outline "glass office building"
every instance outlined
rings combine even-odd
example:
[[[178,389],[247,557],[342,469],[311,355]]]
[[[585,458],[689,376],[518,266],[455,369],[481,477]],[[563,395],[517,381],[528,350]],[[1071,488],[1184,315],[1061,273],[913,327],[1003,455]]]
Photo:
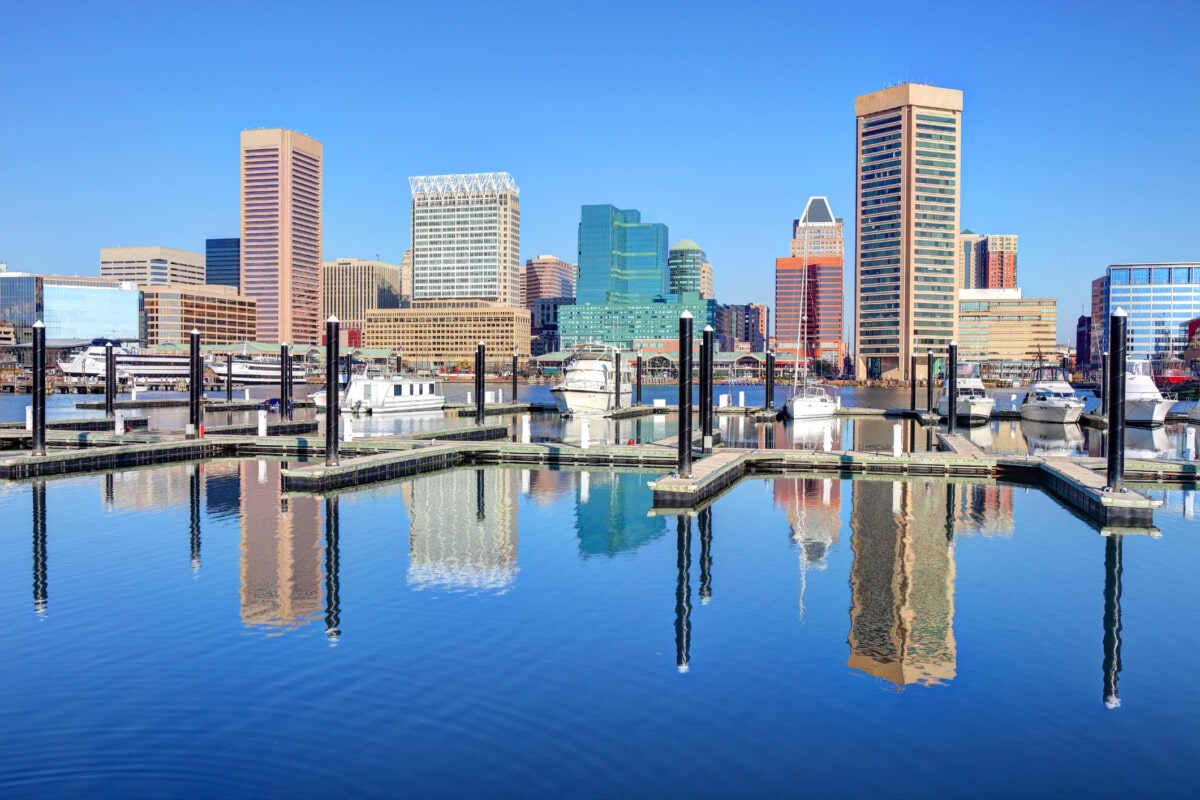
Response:
[[[205,283],[229,286],[240,289],[240,262],[241,250],[240,246],[241,238],[228,238],[206,239]]]
[[[559,310],[559,336],[562,349],[586,342],[601,342],[632,349],[634,340],[656,339],[677,340],[679,333],[679,318],[685,309],[694,317],[693,332],[697,341],[706,325],[716,325],[717,300],[702,298],[697,292],[688,292],[678,298],[679,302],[671,303],[664,302],[635,305],[608,304],[561,306]]]
[[[1107,300],[1102,311],[1102,324],[1096,327],[1102,332],[1102,351],[1110,351],[1107,317],[1118,308],[1125,310],[1128,315],[1128,331],[1127,360],[1182,358],[1188,342],[1187,321],[1200,316],[1200,262],[1120,265],[1111,265],[1107,271]]]
[[[576,300],[579,305],[617,304],[622,305],[642,305],[669,300],[667,226],[661,223],[643,223],[639,210],[619,210],[611,205],[588,205],[582,207],[578,236],[579,246],[579,261]]]
[[[141,327],[141,293],[134,285],[105,279],[7,273],[0,276],[0,321],[12,324],[17,343],[26,343],[32,340],[32,325],[40,319],[46,327],[46,337],[48,341],[90,339],[102,337],[135,340],[143,338]]]

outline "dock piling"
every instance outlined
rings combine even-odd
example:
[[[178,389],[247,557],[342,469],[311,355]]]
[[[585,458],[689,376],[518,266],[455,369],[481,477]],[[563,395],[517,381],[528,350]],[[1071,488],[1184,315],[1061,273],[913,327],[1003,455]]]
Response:
[[[475,405],[476,409],[475,418],[476,425],[484,425],[485,386],[484,373],[486,366],[486,344],[482,341],[478,341],[475,359]]]
[[[290,353],[289,345],[285,342],[280,344],[280,416],[282,420],[291,420],[289,409],[291,396]]]
[[[948,433],[952,435],[956,434],[957,410],[957,363],[958,347],[956,342],[952,340],[948,349],[949,355],[946,374],[947,390],[947,401]]]
[[[1107,476],[1107,488],[1113,492],[1122,491],[1124,470],[1125,390],[1127,315],[1123,308],[1117,308],[1110,317],[1110,350],[1108,374],[1109,384]]]
[[[232,403],[232,371],[233,353],[227,353],[225,363],[225,385],[226,403]]]
[[[643,361],[641,352],[639,350],[636,360],[636,396],[635,400],[636,404],[640,406],[642,403],[642,373]]]
[[[200,357],[200,334],[198,329],[193,328],[189,335],[189,427],[193,435],[202,437],[201,422],[201,404],[203,369]]]
[[[338,431],[340,416],[339,365],[340,325],[336,315],[330,315],[326,322],[326,443],[326,466],[338,466]],[[349,381],[349,363],[347,369],[347,377]]]
[[[1099,412],[1102,417],[1107,416],[1108,412],[1109,392],[1108,370],[1109,364],[1109,351],[1103,351],[1101,361],[1101,400]]]
[[[621,406],[620,398],[621,390],[621,377],[622,355],[620,344],[616,344],[614,354],[614,387],[615,389],[613,401],[613,408],[618,410]]]
[[[115,353],[112,342],[110,341],[105,343],[105,385],[104,390],[105,416],[110,419],[113,415],[116,390],[116,378]]]
[[[703,453],[710,454],[713,446],[712,411],[714,330],[711,325],[707,325],[702,333],[700,376],[699,405]]]
[[[909,383],[910,381],[910,410],[915,412],[916,408],[917,382],[916,375],[917,369],[918,357],[915,353],[910,355]]]
[[[518,402],[518,350],[514,347],[512,355],[511,380],[512,385],[511,400],[514,404]]]
[[[927,371],[926,380],[927,384],[926,399],[926,410],[929,414],[934,412],[933,390],[933,377],[934,373],[933,368],[934,363],[933,356],[933,352],[930,348],[927,352]]]
[[[693,316],[686,310],[679,316],[679,337],[678,424],[677,457],[678,474],[682,477],[691,474],[692,458],[692,367]]]
[[[771,412],[774,407],[775,363],[775,353],[769,349],[766,354],[765,398],[764,405],[764,411]]]
[[[46,428],[46,374],[45,351],[45,327],[40,319],[33,324],[32,383],[32,456],[46,456],[45,432]]]

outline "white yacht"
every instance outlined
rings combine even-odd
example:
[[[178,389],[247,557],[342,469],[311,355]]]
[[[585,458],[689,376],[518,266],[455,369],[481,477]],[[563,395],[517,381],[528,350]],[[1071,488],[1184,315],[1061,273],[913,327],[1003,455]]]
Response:
[[[1028,393],[1020,408],[1021,419],[1034,422],[1070,424],[1079,421],[1084,409],[1084,401],[1076,396],[1068,380],[1066,370],[1056,366],[1040,366],[1035,369]]]
[[[363,414],[379,414],[442,410],[446,398],[437,391],[438,382],[427,378],[409,378],[397,376],[357,376],[352,376],[348,384],[341,392],[339,400],[340,413]],[[326,410],[326,393],[323,389],[308,395],[314,402],[319,412]]]
[[[187,380],[190,372],[189,354],[161,353],[130,348],[113,341],[117,376],[119,380]],[[106,372],[106,340],[98,339],[84,350],[58,362],[58,367],[65,377],[86,379],[103,379]]]
[[[995,399],[987,395],[980,376],[979,365],[974,363],[958,363],[957,370],[955,408],[956,418],[971,423],[981,423],[989,420],[995,404]],[[940,417],[948,417],[949,402],[948,393],[948,380],[946,391],[937,401],[936,410]]]
[[[550,390],[560,414],[596,414],[608,412],[616,407],[618,374],[615,369],[620,365],[620,390],[619,399],[621,407],[629,407],[632,397],[632,372],[620,357],[619,350],[613,346],[598,344],[579,345],[564,365],[564,379]]]
[[[1147,361],[1131,361],[1126,364],[1125,381],[1125,424],[1140,426],[1157,426],[1165,423],[1167,413],[1178,400],[1172,395],[1164,395],[1155,384]]]

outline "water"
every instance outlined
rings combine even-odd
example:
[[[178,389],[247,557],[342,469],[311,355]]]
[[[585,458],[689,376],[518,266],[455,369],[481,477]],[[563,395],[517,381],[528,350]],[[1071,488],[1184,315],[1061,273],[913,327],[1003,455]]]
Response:
[[[0,796],[111,796],[725,797],[738,796],[1195,796],[1200,756],[1194,721],[1200,710],[1200,596],[1194,591],[1200,555],[1194,492],[1151,490],[1167,502],[1155,517],[1162,535],[1107,539],[1038,490],[993,485],[822,479],[751,480],[736,486],[699,519],[650,516],[649,473],[490,469],[446,472],[325,498],[279,495],[278,461],[212,462],[27,483],[0,483],[0,616],[5,632],[0,723],[6,732]]]

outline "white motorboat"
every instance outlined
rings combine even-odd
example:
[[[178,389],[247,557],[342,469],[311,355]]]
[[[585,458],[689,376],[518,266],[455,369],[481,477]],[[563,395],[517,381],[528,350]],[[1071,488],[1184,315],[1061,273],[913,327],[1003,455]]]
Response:
[[[1068,380],[1066,370],[1055,366],[1040,366],[1035,369],[1028,393],[1020,408],[1021,419],[1035,422],[1069,424],[1077,422],[1084,411],[1084,401],[1076,396]]]
[[[1127,363],[1125,375],[1125,421],[1127,425],[1144,426],[1157,426],[1165,423],[1167,413],[1178,400],[1172,395],[1164,395],[1155,384],[1147,361],[1132,361]]]
[[[1062,424],[1021,419],[1021,432],[1025,440],[1029,454],[1041,456],[1071,457],[1083,455],[1084,435],[1078,423]]]
[[[167,354],[127,347],[113,340],[113,349],[118,379],[132,381],[188,379],[190,372],[190,358],[188,354]],[[58,367],[65,377],[80,379],[103,379],[106,373],[106,344],[108,340],[97,339],[84,350],[58,362]]]
[[[438,382],[425,378],[409,378],[397,376],[352,376],[348,384],[341,392],[339,399],[339,409],[340,413],[363,414],[378,414],[441,410],[446,399],[437,390]],[[320,412],[326,410],[326,393],[324,389],[309,395]]]
[[[550,390],[560,414],[598,414],[607,412],[617,407],[617,365],[620,365],[619,379],[620,383],[619,402],[621,407],[629,407],[632,397],[632,372],[620,357],[620,351],[611,345],[595,344],[578,345],[564,365],[564,379]]]
[[[978,363],[958,363],[956,381],[955,414],[957,419],[965,421],[969,424],[979,424],[989,420],[995,404],[995,399],[987,395],[981,378]],[[948,417],[949,402],[948,395],[949,389],[947,384],[946,391],[937,401],[936,410],[939,416]]]

